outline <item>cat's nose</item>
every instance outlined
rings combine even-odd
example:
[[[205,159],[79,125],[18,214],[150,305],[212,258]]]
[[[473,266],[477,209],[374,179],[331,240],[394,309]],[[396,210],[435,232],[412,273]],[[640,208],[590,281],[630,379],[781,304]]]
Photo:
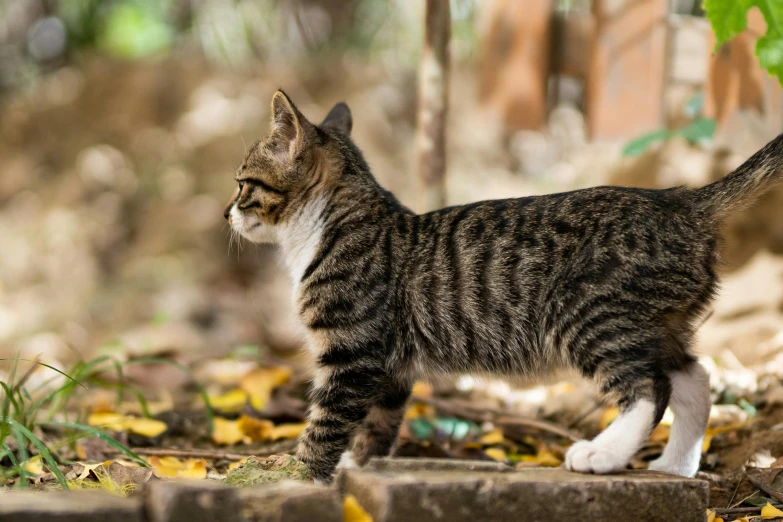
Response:
[[[227,206],[224,211],[224,218],[230,223],[231,220],[230,217],[231,206]]]

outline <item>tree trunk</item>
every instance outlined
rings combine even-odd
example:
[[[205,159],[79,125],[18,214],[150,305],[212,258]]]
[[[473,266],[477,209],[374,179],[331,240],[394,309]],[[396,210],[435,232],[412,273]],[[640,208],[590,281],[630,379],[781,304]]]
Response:
[[[421,58],[418,89],[417,148],[420,188],[420,210],[427,211],[445,206],[446,128],[449,94],[449,64],[448,45],[450,38],[450,19],[449,0],[426,0],[426,13],[424,47]]]

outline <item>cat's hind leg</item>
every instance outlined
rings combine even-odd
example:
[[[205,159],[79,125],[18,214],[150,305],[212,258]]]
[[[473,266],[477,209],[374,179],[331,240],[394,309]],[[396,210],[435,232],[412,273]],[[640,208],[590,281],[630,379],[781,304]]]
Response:
[[[674,417],[669,440],[661,457],[650,463],[649,469],[661,471],[688,477],[694,476],[699,468],[703,438],[707,425],[711,403],[710,397],[709,376],[700,363],[694,362],[683,370],[670,374],[672,392],[670,404]]]
[[[575,442],[567,451],[564,466],[570,470],[583,473],[605,474],[625,469],[631,459],[647,440],[653,428],[659,422],[668,402],[670,387],[668,379],[661,377],[642,389],[636,388],[619,402],[620,413],[610,426],[592,440]]]
[[[397,439],[400,426],[404,417],[405,407],[411,389],[409,385],[392,381],[389,381],[386,385],[380,388],[375,396],[374,403],[364,421],[354,436],[352,450],[344,453],[337,468],[348,468],[362,466],[373,456],[388,456],[391,452]]]

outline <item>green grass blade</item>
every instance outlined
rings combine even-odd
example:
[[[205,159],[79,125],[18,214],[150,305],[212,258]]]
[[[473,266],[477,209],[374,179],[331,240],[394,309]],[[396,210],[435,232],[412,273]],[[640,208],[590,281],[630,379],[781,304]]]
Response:
[[[69,422],[49,422],[40,424],[43,426],[52,426],[65,427],[83,431],[99,438],[126,456],[138,462],[143,467],[149,467],[146,461],[127,447],[102,431],[94,427],[82,424]]]
[[[15,357],[17,358],[0,358],[0,361],[6,361],[10,360],[19,361],[34,362],[39,365],[43,366],[52,370],[62,375],[68,379],[81,386],[86,389],[87,387],[66,373],[52,366],[42,362],[23,358]]]
[[[19,459],[21,462],[25,462],[30,458],[26,448],[26,441],[23,435],[19,430],[12,427],[11,429],[17,441],[19,455]],[[19,477],[19,481],[17,487],[24,490],[28,484],[28,474],[25,468],[17,460],[16,467]]]
[[[63,489],[69,490],[67,482],[54,459],[45,444],[39,439],[29,430],[24,426],[16,421],[7,417],[3,417],[0,421],[10,424],[12,428],[30,441],[38,450],[44,461],[45,461]],[[24,447],[23,438],[20,442],[20,449]],[[23,458],[23,461],[28,460]]]

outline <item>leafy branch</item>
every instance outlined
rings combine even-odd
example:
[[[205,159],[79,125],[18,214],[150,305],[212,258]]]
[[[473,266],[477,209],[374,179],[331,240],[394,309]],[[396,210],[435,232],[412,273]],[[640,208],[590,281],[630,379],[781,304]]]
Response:
[[[776,77],[783,85],[783,3],[779,0],[704,0],[704,9],[716,36],[716,49],[744,31],[747,25],[747,12],[756,6],[762,13],[767,24],[767,33],[757,40],[755,52],[761,64],[771,75]]]

